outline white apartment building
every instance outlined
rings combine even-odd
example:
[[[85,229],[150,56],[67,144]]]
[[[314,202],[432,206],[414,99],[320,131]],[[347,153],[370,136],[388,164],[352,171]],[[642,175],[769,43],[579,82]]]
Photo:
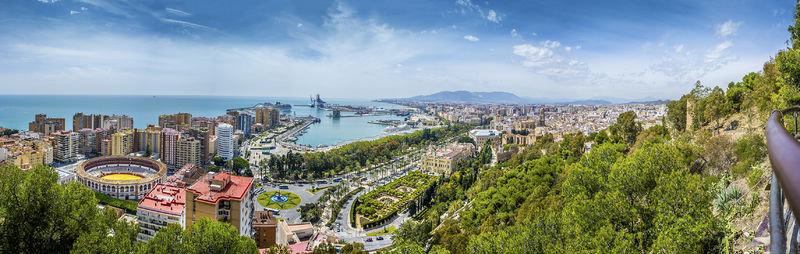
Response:
[[[226,160],[226,161],[232,159],[234,155],[234,145],[233,143],[234,129],[232,125],[225,123],[221,123],[217,125],[216,131],[217,141],[216,139],[217,155],[219,156]]]

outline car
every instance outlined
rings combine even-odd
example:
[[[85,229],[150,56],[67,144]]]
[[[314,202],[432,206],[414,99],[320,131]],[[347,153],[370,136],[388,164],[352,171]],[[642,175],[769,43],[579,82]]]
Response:
[[[378,241],[384,240],[385,239],[381,236],[380,236],[376,238]]]
[[[366,241],[367,242],[372,242],[373,240],[373,238],[369,237],[371,238],[367,238]]]

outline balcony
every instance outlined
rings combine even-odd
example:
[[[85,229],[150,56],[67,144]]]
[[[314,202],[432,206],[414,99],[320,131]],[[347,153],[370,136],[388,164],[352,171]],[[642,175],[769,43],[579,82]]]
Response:
[[[770,253],[798,253],[798,239],[800,235],[800,226],[797,222],[795,213],[800,209],[800,142],[796,141],[799,138],[796,127],[793,135],[785,128],[783,120],[785,116],[792,114],[795,127],[798,123],[798,113],[800,106],[785,109],[772,111],[766,125],[766,135],[768,155],[774,171],[770,191],[769,217],[770,239]],[[787,229],[791,229],[791,237],[787,238]],[[783,207],[788,202],[788,208]]]

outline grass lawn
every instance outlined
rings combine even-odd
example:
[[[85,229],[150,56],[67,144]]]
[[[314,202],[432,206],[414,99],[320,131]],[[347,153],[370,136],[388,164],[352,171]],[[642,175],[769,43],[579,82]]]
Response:
[[[319,188],[316,188],[316,189],[312,191],[312,189],[306,189],[306,191],[312,194],[316,194],[316,193],[324,190],[333,186],[333,185],[329,186]]]
[[[380,229],[376,231],[365,234],[368,236],[376,236],[393,234],[398,229],[393,225],[388,227]]]
[[[277,209],[281,210],[290,209],[295,207],[300,204],[301,198],[297,195],[293,193],[285,191],[280,191],[282,195],[288,196],[288,200],[286,202],[282,203],[273,202],[270,198],[271,196],[275,195],[278,191],[270,191],[262,193],[258,197],[258,203],[267,208]]]

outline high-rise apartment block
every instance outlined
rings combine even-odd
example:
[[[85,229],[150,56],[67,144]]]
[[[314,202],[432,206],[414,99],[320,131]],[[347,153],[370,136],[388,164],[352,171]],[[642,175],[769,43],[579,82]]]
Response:
[[[135,152],[138,151],[144,151],[148,153],[161,153],[161,138],[162,128],[157,126],[150,125],[146,129],[142,130],[136,130]]]
[[[234,149],[233,138],[234,132],[233,128],[230,124],[224,123],[220,123],[217,127],[216,138],[217,136],[217,155],[221,157],[227,161],[233,158],[234,154]]]
[[[254,118],[253,116],[249,114],[244,113],[237,116],[237,120],[236,122],[237,126],[236,130],[241,130],[245,135],[246,136],[250,136],[251,134],[251,130],[254,123]]]
[[[212,140],[212,136],[214,136],[214,128],[202,127],[193,127],[190,129],[185,131],[184,134],[195,139],[200,141],[202,154],[201,160],[204,164],[212,159],[216,152],[216,144]]]
[[[111,155],[127,155],[134,152],[135,131],[131,129],[126,131],[118,132],[111,135],[110,149]]]
[[[173,129],[169,128],[163,128],[161,134],[161,151],[160,157],[165,164],[170,168],[173,169],[177,168],[176,163],[176,151],[178,143],[181,133]]]
[[[37,114],[35,117],[35,121],[29,123],[29,130],[35,132],[41,133],[45,135],[49,135],[54,132],[58,131],[65,130],[65,118],[49,118],[44,114]]]
[[[270,111],[269,116],[269,121],[267,126],[271,127],[272,128],[279,126],[280,124],[279,119],[280,121],[280,110],[276,108],[274,108]]]
[[[133,118],[125,115],[113,115],[104,119],[101,127],[104,128],[112,129],[117,132],[129,130],[133,129]]]
[[[54,154],[55,159],[59,161],[72,161],[77,159],[77,155],[79,151],[79,144],[80,134],[76,132],[70,131],[60,131],[50,134],[53,138],[53,142]]]
[[[186,138],[180,138],[177,143],[176,156],[176,164],[178,168],[183,166],[187,164],[192,164],[199,165],[202,157],[201,142],[191,137]]]
[[[176,113],[178,114],[161,115],[158,119],[158,125],[163,128],[170,128],[178,130],[191,126],[192,119],[192,115],[189,113]]]
[[[276,108],[260,108],[255,110],[256,116],[255,123],[261,124],[266,127],[275,127],[279,125],[280,110]]]
[[[94,129],[101,128],[103,124],[104,119],[108,118],[108,115],[93,114],[85,115],[82,113],[76,113],[73,117],[73,131],[78,131],[84,129]]]

